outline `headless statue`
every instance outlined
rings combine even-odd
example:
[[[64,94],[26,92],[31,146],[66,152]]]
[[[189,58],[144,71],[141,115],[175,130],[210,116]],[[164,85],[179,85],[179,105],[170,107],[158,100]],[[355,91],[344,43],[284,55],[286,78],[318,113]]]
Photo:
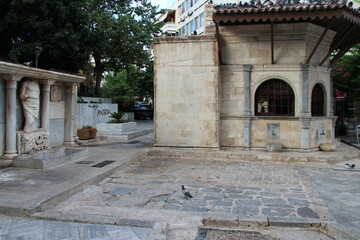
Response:
[[[38,82],[37,81],[31,80],[27,80],[22,83],[20,90],[20,98],[22,103],[25,121],[24,129],[24,132],[29,132],[33,131],[37,129],[37,123],[39,111],[39,95],[40,91]]]

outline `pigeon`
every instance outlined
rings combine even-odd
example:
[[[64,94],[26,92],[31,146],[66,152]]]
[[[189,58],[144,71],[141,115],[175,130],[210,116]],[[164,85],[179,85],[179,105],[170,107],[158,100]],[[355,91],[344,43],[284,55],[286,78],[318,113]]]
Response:
[[[355,167],[355,164],[351,164],[347,163],[345,165],[352,169],[356,168]]]
[[[33,62],[31,61],[27,62],[24,62],[23,65],[30,67],[31,66]]]
[[[183,184],[182,186],[182,192],[186,198],[192,198],[193,197],[190,193],[184,186]]]

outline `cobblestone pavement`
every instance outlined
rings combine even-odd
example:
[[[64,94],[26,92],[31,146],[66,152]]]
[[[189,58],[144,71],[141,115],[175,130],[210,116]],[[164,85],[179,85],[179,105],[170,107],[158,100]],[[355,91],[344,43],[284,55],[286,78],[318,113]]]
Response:
[[[279,164],[234,162],[202,160],[193,160],[158,158],[148,158],[136,164],[113,175],[86,193],[79,194],[66,203],[79,206],[90,205],[105,205],[114,207],[176,210],[190,212],[208,212],[232,214],[243,216],[259,216],[326,219],[331,217],[326,209],[326,204],[319,198],[319,194],[313,187],[311,182],[301,177],[296,168],[284,166]],[[189,199],[184,198],[181,191],[181,184],[184,184],[195,198]]]
[[[154,221],[167,221],[170,225],[170,230],[175,229],[173,235],[175,240],[177,234],[185,234],[185,239],[195,239],[193,233],[201,224],[202,214],[208,214],[232,216],[239,218],[252,218],[263,219],[272,218],[275,222],[277,218],[283,221],[295,222],[304,220],[311,221],[327,220],[332,218],[325,203],[307,176],[299,174],[300,165],[257,162],[253,163],[236,161],[217,161],[202,159],[147,158],[120,171],[96,185],[90,187],[84,191],[75,195],[70,199],[44,215],[53,216],[60,213],[64,215],[92,213],[127,218],[147,219]],[[181,189],[182,184],[186,186],[194,197],[187,200],[182,194]],[[176,232],[176,228],[180,229],[187,224],[189,225],[188,234]]]
[[[151,234],[151,227],[140,227],[118,226],[91,224],[75,223],[67,222],[49,221],[18,218],[12,218],[5,216],[0,216],[0,240],[7,240],[18,239],[25,240],[48,240],[69,239],[73,240],[84,239],[92,239],[103,240],[114,239],[123,240],[134,239],[132,240],[141,239],[147,239]]]

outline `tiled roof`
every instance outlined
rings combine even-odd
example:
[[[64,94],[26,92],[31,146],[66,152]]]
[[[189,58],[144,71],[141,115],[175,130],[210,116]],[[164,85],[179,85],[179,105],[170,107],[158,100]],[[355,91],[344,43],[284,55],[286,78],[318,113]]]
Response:
[[[308,22],[331,30],[336,33],[331,44],[331,51],[337,50],[341,53],[345,53],[349,48],[360,42],[360,9],[353,9],[353,3],[342,0],[279,0],[272,2],[271,0],[259,1],[252,0],[249,2],[242,3],[241,1],[237,4],[228,3],[214,6],[213,20],[217,26],[230,25],[267,24],[280,24]]]
[[[308,1],[308,0],[301,2],[297,0],[279,0],[275,2],[269,0],[265,0],[262,4],[261,0],[256,2],[252,0],[253,1],[242,3],[241,0],[238,4],[232,3],[222,4],[214,6],[214,14],[238,14],[255,13],[278,12],[292,12],[320,10],[346,9],[351,12],[360,15],[360,8],[356,9],[352,9],[353,3],[351,2],[347,3],[346,1],[330,0],[332,1],[324,0],[312,0]]]

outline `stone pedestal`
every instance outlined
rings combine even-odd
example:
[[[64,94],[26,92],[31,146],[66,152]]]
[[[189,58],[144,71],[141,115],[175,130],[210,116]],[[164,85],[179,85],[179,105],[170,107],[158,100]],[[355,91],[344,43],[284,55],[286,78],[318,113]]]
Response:
[[[39,151],[44,150],[49,148],[49,144],[48,141],[49,137],[49,133],[44,129],[39,129],[32,132],[17,131],[17,146],[18,154],[27,154],[34,151]]]

